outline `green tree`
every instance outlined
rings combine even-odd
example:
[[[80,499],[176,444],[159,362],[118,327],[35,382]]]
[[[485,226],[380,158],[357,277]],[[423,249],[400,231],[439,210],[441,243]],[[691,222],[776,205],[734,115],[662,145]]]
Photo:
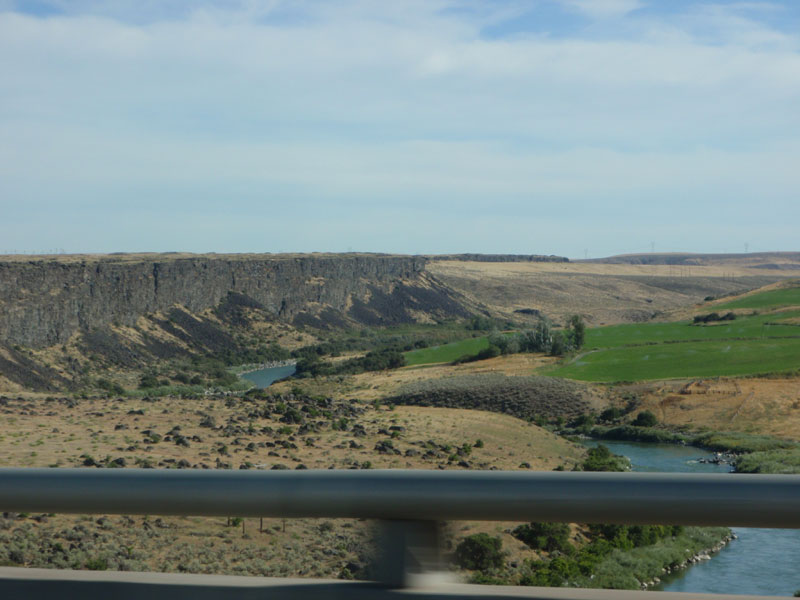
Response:
[[[580,315],[573,315],[569,318],[568,325],[568,334],[571,344],[574,349],[579,349],[584,345],[585,339],[585,323]]]
[[[464,569],[484,571],[503,568],[505,561],[505,554],[502,550],[502,540],[498,537],[493,537],[485,533],[480,533],[467,536],[456,548],[455,555],[457,564]]]
[[[582,470],[587,471],[599,472],[604,471],[612,471],[619,472],[627,470],[627,464],[624,458],[613,454],[607,446],[600,444],[597,447],[591,448],[587,451],[587,458],[582,462],[580,466]]]
[[[632,424],[639,427],[652,427],[656,425],[658,421],[655,415],[649,410],[646,410],[639,413],[635,419]]]
[[[548,353],[552,356],[563,356],[569,349],[569,345],[562,331],[557,331],[553,333],[551,345]]]
[[[535,550],[544,550],[548,552],[559,551],[569,554],[572,550],[569,540],[570,530],[568,525],[564,523],[541,523],[533,522],[531,523],[519,526],[513,530],[512,535],[530,547]]]

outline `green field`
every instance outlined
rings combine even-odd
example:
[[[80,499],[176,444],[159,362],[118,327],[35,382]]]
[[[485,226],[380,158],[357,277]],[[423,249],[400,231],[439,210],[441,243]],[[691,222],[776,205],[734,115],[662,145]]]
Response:
[[[800,336],[800,325],[788,323],[780,323],[788,319],[800,317],[800,311],[789,311],[776,314],[747,316],[731,321],[723,321],[715,323],[693,325],[691,321],[660,323],[628,324],[587,329],[585,347],[590,349],[595,348],[607,348],[678,341],[705,341],[742,338],[789,337]]]
[[[751,295],[711,307],[709,308],[716,311],[731,309],[757,309],[770,308],[782,306],[800,306],[800,286],[797,287],[774,290]]]
[[[736,320],[694,325],[689,321],[662,323],[630,324],[597,328],[587,330],[584,353],[553,368],[545,370],[543,374],[580,380],[604,382],[633,381],[676,378],[751,375],[786,372],[800,370],[800,324],[789,322],[800,316],[799,310],[787,310],[782,312],[764,315],[739,315]],[[711,307],[718,312],[729,309],[771,309],[800,306],[800,287],[765,292]]]
[[[800,338],[783,339],[770,338],[753,340],[668,343],[649,346],[623,347],[587,353],[568,363],[548,371],[548,375],[588,381],[609,382],[676,378],[751,375],[800,370]]]
[[[406,364],[410,366],[438,363],[451,362],[464,356],[476,354],[489,346],[488,336],[471,338],[433,347],[415,350],[404,353]]]

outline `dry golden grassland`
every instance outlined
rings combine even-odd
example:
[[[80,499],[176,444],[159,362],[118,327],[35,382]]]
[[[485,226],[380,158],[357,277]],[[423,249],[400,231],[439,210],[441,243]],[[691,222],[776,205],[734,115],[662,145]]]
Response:
[[[524,317],[513,311],[521,309],[534,309],[557,321],[562,321],[571,314],[581,314],[592,325],[596,325],[648,320],[656,313],[664,313],[702,301],[705,296],[745,291],[797,275],[798,271],[758,268],[735,265],[685,266],[584,263],[512,262],[503,263],[450,261],[433,261],[426,266],[427,270],[474,302],[484,304],[497,313],[518,320]]]
[[[240,404],[239,399],[217,399],[182,400],[166,397],[152,402],[141,399],[97,399],[81,400],[7,399],[0,409],[0,466],[81,466],[87,454],[99,462],[122,457],[127,467],[142,463],[168,468],[186,460],[189,466],[214,468],[220,460],[235,469],[248,462],[255,468],[270,468],[278,462],[292,469],[303,463],[307,468],[348,468],[370,461],[372,468],[429,468],[448,467],[448,454],[442,450],[433,461],[414,454],[413,450],[425,451],[428,440],[454,449],[482,438],[485,447],[474,449],[467,459],[475,468],[516,469],[523,461],[542,471],[577,460],[582,452],[569,442],[537,426],[506,415],[470,410],[400,406],[390,409],[366,403],[356,405],[362,413],[350,416],[347,431],[328,428],[297,435],[295,425],[286,425],[275,419],[249,418],[248,414],[257,402]],[[379,454],[374,449],[376,443],[389,440],[402,454]],[[367,435],[353,435],[353,425],[362,425]],[[378,431],[400,427],[394,437]],[[153,443],[147,431],[158,434],[162,439]],[[188,445],[175,443],[180,436]],[[363,447],[349,447],[350,440]],[[277,431],[282,427],[289,427],[285,434]],[[215,427],[200,425],[214,421]]]
[[[269,469],[278,464],[293,468],[442,468],[552,469],[560,465],[570,468],[581,458],[584,450],[545,430],[510,416],[477,411],[411,407],[377,407],[370,403],[333,403],[329,423],[300,435],[299,425],[280,422],[281,414],[251,416],[266,403],[221,397],[190,400],[166,398],[151,402],[140,399],[5,399],[0,400],[0,466],[79,466],[91,461],[107,466],[117,462],[129,467],[146,464],[160,468],[245,467]],[[289,576],[334,577],[363,568],[371,551],[369,523],[350,520],[264,520],[262,532],[257,518],[230,526],[225,518],[132,516],[7,515],[0,519],[1,563],[68,568],[98,568],[171,571]],[[450,544],[476,531],[500,532],[513,553],[524,548],[508,532],[515,524],[458,523],[450,526]]]
[[[630,386],[627,390],[638,392],[643,401],[643,408],[649,409],[664,423],[677,426],[704,427],[720,431],[738,431],[746,433],[770,435],[800,441],[800,378],[753,378],[721,379],[678,381]]]

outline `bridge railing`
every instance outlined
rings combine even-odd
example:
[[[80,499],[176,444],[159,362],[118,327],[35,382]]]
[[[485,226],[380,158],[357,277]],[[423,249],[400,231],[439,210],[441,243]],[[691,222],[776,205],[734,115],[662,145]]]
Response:
[[[0,469],[0,511],[96,514],[190,515],[301,518],[370,518],[384,523],[383,561],[377,571],[379,580],[390,586],[403,586],[417,573],[441,567],[436,522],[454,520],[529,521],[636,524],[715,525],[753,527],[800,528],[800,476],[707,474],[378,470],[224,471],[129,469]]]

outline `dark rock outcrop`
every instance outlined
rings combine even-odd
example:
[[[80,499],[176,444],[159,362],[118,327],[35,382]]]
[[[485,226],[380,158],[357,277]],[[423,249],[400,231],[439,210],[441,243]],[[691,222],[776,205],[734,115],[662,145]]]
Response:
[[[65,343],[75,332],[90,334],[90,344],[103,347],[109,340],[89,333],[111,325],[134,326],[140,317],[160,313],[168,316],[172,326],[191,337],[211,340],[207,345],[224,344],[217,334],[189,316],[215,307],[218,318],[232,325],[244,325],[244,309],[258,307],[281,321],[320,326],[340,326],[350,321],[373,325],[407,322],[424,312],[436,318],[468,315],[458,296],[424,272],[425,257],[356,254],[336,255],[302,255],[180,256],[157,255],[18,260],[0,262],[0,343],[38,348]],[[166,346],[155,350],[166,355],[175,350]]]

